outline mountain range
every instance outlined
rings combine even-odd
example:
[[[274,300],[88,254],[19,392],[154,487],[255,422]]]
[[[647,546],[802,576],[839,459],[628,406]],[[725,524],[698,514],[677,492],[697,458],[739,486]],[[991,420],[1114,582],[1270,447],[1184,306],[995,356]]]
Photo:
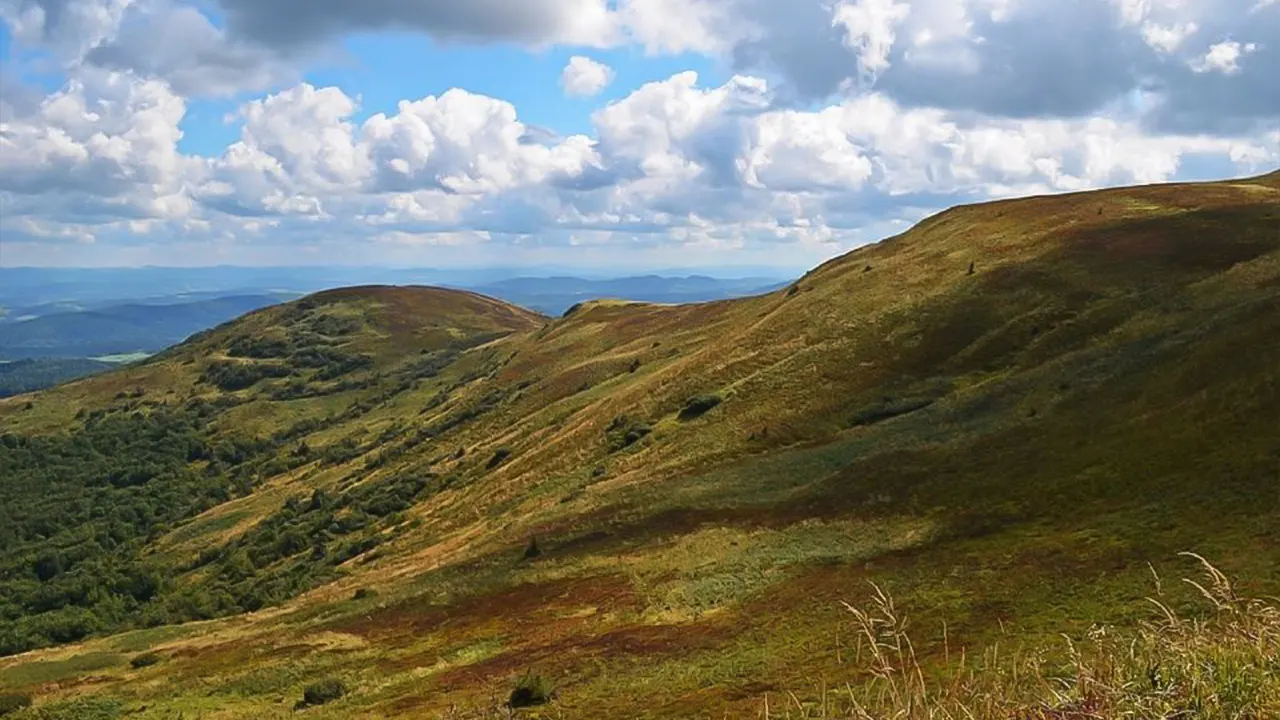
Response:
[[[1195,551],[1259,596],[1280,592],[1280,385],[1280,173],[1229,182],[1135,187],[956,207],[759,296],[677,305],[594,299],[549,315],[475,292],[409,285],[333,289],[257,310],[123,369],[0,402],[0,654],[0,688],[50,711],[137,717],[499,717],[529,700],[528,717],[609,718],[770,717],[855,717],[856,688],[892,674],[899,661],[865,665],[891,647],[927,672],[1024,647],[1058,647],[1035,656],[1054,669],[1072,664],[1061,636],[1080,644],[1150,616],[1152,596],[1172,618],[1203,601],[1195,586],[1158,580],[1194,570],[1179,552]],[[1091,700],[1048,693],[1020,717],[1087,718]],[[884,611],[874,620],[850,611],[870,604]],[[906,616],[915,635],[908,654],[901,641]],[[1161,691],[1163,665],[1143,680]]]

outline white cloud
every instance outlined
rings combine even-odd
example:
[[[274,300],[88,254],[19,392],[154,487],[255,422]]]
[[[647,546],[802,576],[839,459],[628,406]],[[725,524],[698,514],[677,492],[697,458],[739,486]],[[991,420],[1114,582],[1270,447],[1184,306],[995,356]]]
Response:
[[[66,86],[47,96],[6,66],[0,109],[0,232],[37,244],[144,235],[209,241],[228,253],[261,244],[377,242],[378,252],[522,250],[544,259],[569,246],[642,254],[669,251],[787,254],[783,247],[828,254],[849,243],[870,241],[929,210],[960,201],[1177,178],[1186,166],[1228,175],[1272,168],[1280,161],[1280,98],[1269,92],[1279,63],[1280,14],[1251,0],[844,0],[536,0],[516,6],[503,2],[351,3],[225,0],[226,24],[185,0],[0,0],[0,13],[19,45],[50,49],[62,65]],[[708,53],[736,75],[714,86],[689,71],[649,83],[591,113],[589,132],[568,137],[524,123],[514,104],[459,88],[405,100],[364,120],[358,89],[293,84],[308,55],[345,28],[414,30],[449,40],[502,40],[533,47],[631,44],[648,53]],[[231,117],[242,126],[237,140],[205,157],[178,150],[190,97],[247,96]],[[613,68],[575,54],[558,78],[567,95],[594,97],[613,79]],[[1200,38],[1241,38],[1207,46]]]
[[[86,52],[83,60],[90,64],[162,78],[178,92],[188,96],[232,96],[243,91],[260,91],[297,77],[302,73],[295,63],[263,47],[230,39],[224,29],[215,27],[208,17],[194,6],[178,4],[175,0],[147,0],[142,4],[136,4],[122,17],[117,30]]]
[[[0,0],[0,19],[7,24],[14,39],[20,43],[31,45],[42,45],[52,49],[63,61],[76,62],[91,49],[115,34],[128,10],[135,4],[135,0]]]
[[[190,203],[185,194],[184,181],[197,164],[178,153],[177,144],[182,134],[178,125],[185,113],[185,102],[162,83],[120,73],[97,71],[87,72],[48,97],[28,114],[0,122],[0,192],[30,198],[53,195],[68,205],[60,210],[71,215],[96,215],[101,213],[138,217],[176,217],[188,211]]]
[[[747,10],[748,0],[618,0],[617,21],[631,38],[652,54],[694,52],[710,54],[722,54],[732,49],[733,45],[745,39],[760,35],[760,30],[750,18]]]
[[[1218,72],[1228,75],[1238,74],[1241,70],[1240,61],[1244,55],[1258,51],[1258,46],[1252,42],[1243,44],[1233,41],[1226,41],[1212,45],[1204,56],[1192,62],[1191,66],[1194,71],[1198,73]]]
[[[560,82],[565,94],[572,97],[591,97],[599,94],[614,80],[614,71],[609,66],[584,56],[572,56],[562,72]]]
[[[1185,41],[1199,29],[1197,24],[1193,22],[1187,22],[1168,26],[1164,26],[1149,22],[1142,25],[1142,37],[1149,46],[1163,53],[1168,54],[1177,51]]]
[[[896,38],[895,29],[912,13],[909,5],[891,0],[843,0],[835,6],[833,13],[833,24],[842,27],[845,33],[845,43],[856,52],[859,66],[865,75],[873,77],[889,67],[889,55]]]
[[[1187,156],[1217,158],[1228,167],[1251,168],[1280,161],[1280,137],[1239,139],[1149,134],[1137,123],[1108,120],[997,119],[930,108],[907,108],[881,92],[865,93],[813,111],[774,108],[768,83],[742,75],[716,87],[702,87],[692,72],[647,85],[594,114],[594,139],[581,136],[532,143],[512,104],[459,90],[402,103],[394,114],[376,114],[361,124],[351,122],[359,103],[338,89],[300,85],[243,105],[241,138],[215,159],[181,155],[175,150],[184,104],[161,84],[118,73],[100,73],[49,98],[32,117],[0,125],[0,194],[8,232],[49,239],[170,230],[213,238],[256,237],[284,243],[290,238],[330,237],[408,247],[498,246],[536,237],[544,250],[574,238],[609,238],[628,247],[697,247],[746,252],[788,244],[833,250],[844,243],[874,240],[858,228],[877,228],[896,216],[914,219],[913,197],[928,197],[932,203],[1170,179]]]

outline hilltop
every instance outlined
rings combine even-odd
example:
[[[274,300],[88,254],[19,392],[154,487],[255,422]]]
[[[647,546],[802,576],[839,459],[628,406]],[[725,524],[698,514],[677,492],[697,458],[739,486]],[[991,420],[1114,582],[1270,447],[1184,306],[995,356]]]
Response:
[[[787,288],[757,297],[681,306],[588,301],[553,320],[480,295],[428,288],[352,287],[257,311],[129,368],[0,403],[0,457],[6,468],[0,512],[0,651],[29,653],[0,660],[0,692],[26,692],[51,708],[82,695],[145,718],[206,711],[221,717],[288,717],[305,684],[340,677],[351,693],[308,714],[316,717],[479,716],[531,669],[557,687],[554,712],[566,717],[756,717],[764,694],[814,701],[819,689],[865,680],[849,667],[848,603],[867,599],[870,580],[894,593],[920,630],[920,656],[942,664],[952,651],[1086,633],[1092,623],[1131,623],[1156,569],[1176,576],[1178,551],[1197,550],[1265,594],[1279,591],[1280,439],[1273,426],[1280,415],[1280,173],[1234,182],[1147,186],[952,208],[905,233],[824,264]],[[131,667],[130,657],[153,652],[158,666]],[[1175,608],[1191,601],[1179,588],[1165,588]]]

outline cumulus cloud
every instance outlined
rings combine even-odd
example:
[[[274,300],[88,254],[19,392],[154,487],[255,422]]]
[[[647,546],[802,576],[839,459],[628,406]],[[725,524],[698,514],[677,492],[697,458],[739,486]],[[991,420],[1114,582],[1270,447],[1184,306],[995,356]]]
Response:
[[[134,0],[0,0],[0,18],[7,24],[14,39],[21,43],[47,46],[65,60],[77,60],[94,47],[114,34],[125,14],[134,4]]]
[[[859,66],[865,75],[873,76],[889,67],[889,55],[896,39],[896,28],[910,15],[911,9],[909,5],[891,0],[844,0],[835,6],[833,23],[843,28],[845,33],[845,44],[856,52]]]
[[[1270,91],[1280,67],[1280,4],[1250,0],[1087,0],[1065,3],[1052,0],[802,0],[784,3],[761,0],[703,0],[697,3],[632,2],[620,7],[626,27],[646,29],[642,36],[647,48],[692,47],[729,58],[737,72],[770,78],[780,101],[802,106],[867,86],[874,79],[876,89],[907,105],[939,107],[1010,117],[1077,116],[1106,112],[1135,92],[1156,92],[1163,102],[1150,104],[1149,125],[1194,132],[1269,122],[1280,116],[1280,95]],[[1209,89],[1190,65],[1210,50],[1191,42],[1202,37],[1228,37],[1257,50],[1228,83]],[[1212,105],[1199,102],[1208,91],[1216,96]]]
[[[303,84],[247,103],[240,109],[241,138],[216,157],[185,156],[175,150],[184,104],[162,82],[100,71],[91,83],[75,80],[27,117],[0,125],[0,192],[9,233],[90,236],[132,220],[135,233],[182,226],[185,233],[269,233],[276,238],[322,234],[413,245],[505,238],[652,238],[652,243],[728,248],[790,243],[835,248],[888,219],[961,200],[1170,179],[1188,157],[1215,159],[1233,169],[1280,161],[1280,138],[1223,138],[1201,135],[1149,135],[1137,122],[1102,119],[999,119],[934,108],[910,108],[877,91],[812,110],[778,108],[768,82],[745,75],[705,88],[691,71],[646,85],[593,115],[593,135],[528,141],[530,133],[510,103],[461,90],[401,103],[395,112],[353,122],[359,103],[340,90]]]
[[[179,153],[176,146],[182,134],[178,126],[185,112],[185,102],[160,81],[140,79],[132,75],[100,71],[81,75],[26,114],[0,122],[0,191],[14,197],[51,199],[59,205],[57,212],[81,217],[102,214],[135,217],[177,217],[188,213],[191,205],[183,193],[184,182],[195,163]]]
[[[1253,43],[1242,43],[1231,41],[1213,44],[1204,56],[1191,63],[1192,68],[1196,73],[1218,72],[1229,75],[1241,72],[1240,61],[1243,56],[1258,51],[1258,46]]]
[[[1142,36],[1148,45],[1161,52],[1167,54],[1175,52],[1186,40],[1198,30],[1198,25],[1192,21],[1179,24],[1164,26],[1154,23],[1147,23],[1142,26]]]
[[[572,56],[561,74],[561,85],[566,95],[573,97],[591,97],[599,94],[611,83],[614,77],[614,71],[609,66],[584,56]]]
[[[224,30],[215,27],[204,13],[192,6],[175,4],[161,0],[154,0],[142,8],[123,15],[116,30],[84,53],[84,61],[90,64],[164,79],[178,92],[187,96],[230,96],[246,90],[262,90],[295,78],[300,74],[294,63],[263,47],[229,38]]]
[[[66,84],[51,94],[26,85],[11,67],[0,68],[0,230],[7,242],[66,243],[125,236],[203,238],[221,248],[368,241],[387,253],[515,247],[550,258],[557,249],[625,248],[627,252],[746,252],[785,246],[821,255],[874,239],[945,205],[995,197],[1174,179],[1188,172],[1225,175],[1272,169],[1280,160],[1280,97],[1270,91],[1280,72],[1280,3],[1251,0],[892,0],[560,0],[452,2],[218,1],[225,23],[184,0],[0,0],[0,15],[18,44],[46,48],[62,63]],[[592,112],[581,134],[568,136],[525,123],[515,104],[460,88],[402,99],[391,111],[363,113],[357,91],[297,82],[310,57],[343,32],[393,29],[421,32],[443,41],[499,41],[535,47],[633,45],[647,54],[704,53],[734,73],[713,85],[692,71],[649,82]],[[190,98],[237,96],[239,136],[223,149],[201,155],[179,150]],[[558,78],[567,96],[596,97],[613,79],[612,67],[575,54]]]

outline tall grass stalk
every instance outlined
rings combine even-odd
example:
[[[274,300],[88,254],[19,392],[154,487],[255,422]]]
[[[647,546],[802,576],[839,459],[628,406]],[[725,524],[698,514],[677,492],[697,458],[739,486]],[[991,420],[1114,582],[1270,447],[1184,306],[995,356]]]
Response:
[[[1241,597],[1225,575],[1199,555],[1183,553],[1200,565],[1204,579],[1184,581],[1199,593],[1202,612],[1182,616],[1174,610],[1156,576],[1153,618],[1127,630],[1096,626],[1079,642],[1064,636],[1062,646],[1009,651],[995,644],[974,660],[944,640],[942,669],[921,660],[908,632],[908,621],[889,594],[873,584],[871,598],[862,606],[846,605],[857,639],[852,668],[862,677],[837,691],[821,690],[821,698],[804,702],[790,694],[784,707],[776,703],[762,718],[850,718],[854,720],[1198,720],[1267,720],[1280,717],[1280,600]]]

